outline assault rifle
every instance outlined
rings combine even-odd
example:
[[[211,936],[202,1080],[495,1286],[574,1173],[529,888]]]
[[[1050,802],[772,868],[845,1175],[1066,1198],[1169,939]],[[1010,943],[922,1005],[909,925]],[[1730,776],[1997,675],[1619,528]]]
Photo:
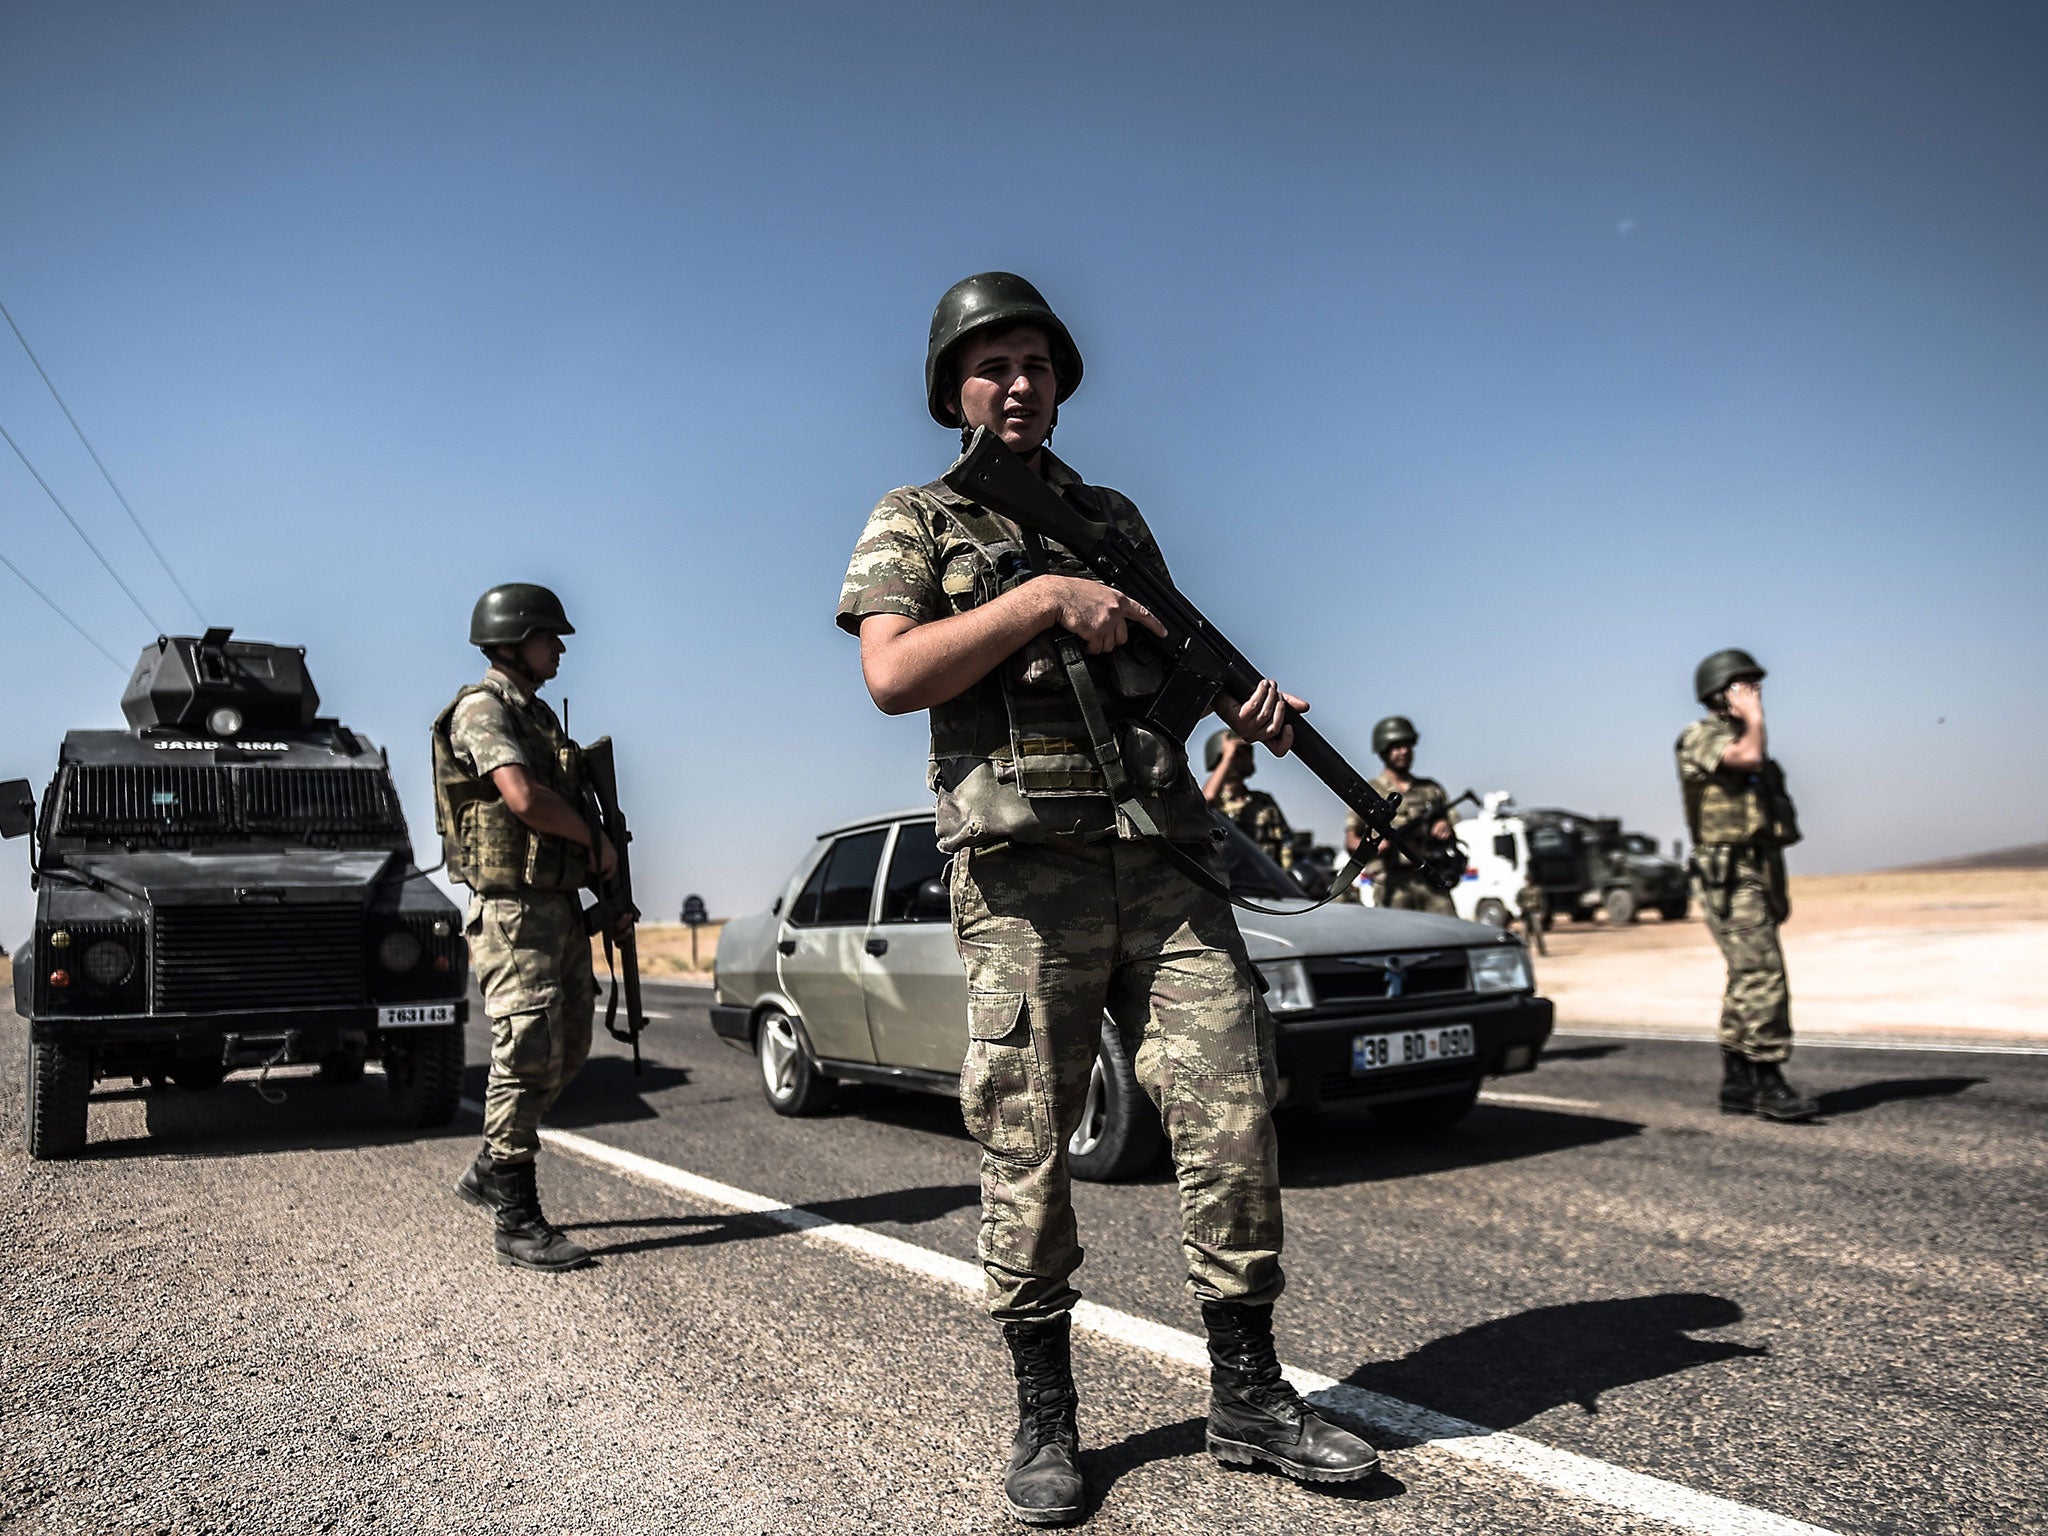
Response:
[[[1029,535],[1055,541],[1084,562],[1101,580],[1147,607],[1169,631],[1163,643],[1172,667],[1165,684],[1143,709],[1146,722],[1182,744],[1222,693],[1244,700],[1264,676],[1173,585],[1144,561],[1133,542],[1120,530],[1074,506],[986,428],[977,428],[965,452],[941,478],[952,491],[1014,522]],[[1456,883],[1392,826],[1400,796],[1384,797],[1315,728],[1290,710],[1294,753],[1378,838],[1385,839],[1437,889],[1448,892]]]
[[[639,1037],[647,1022],[642,1002],[635,930],[628,924],[622,936],[616,933],[622,917],[637,921],[640,914],[633,900],[629,848],[631,834],[619,805],[612,741],[607,735],[583,750],[585,790],[583,812],[592,830],[591,878],[599,900],[586,914],[588,930],[602,935],[611,983],[604,1023],[612,1038],[631,1043],[634,1075],[642,1071]],[[608,879],[601,874],[597,852],[599,833],[609,839],[617,855],[616,871]],[[627,1023],[622,1030],[616,1022],[622,985],[626,1004]],[[615,943],[618,957],[616,972],[612,968]]]

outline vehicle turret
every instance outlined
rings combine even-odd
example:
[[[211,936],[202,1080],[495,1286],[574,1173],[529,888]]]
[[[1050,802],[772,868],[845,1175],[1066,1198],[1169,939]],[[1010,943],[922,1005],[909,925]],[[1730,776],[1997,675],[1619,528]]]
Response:
[[[233,640],[231,628],[210,628],[200,636],[162,636],[143,649],[120,702],[129,725],[138,732],[154,727],[174,727],[232,739],[244,730],[304,727],[314,724],[320,698],[306,668],[304,648]]]

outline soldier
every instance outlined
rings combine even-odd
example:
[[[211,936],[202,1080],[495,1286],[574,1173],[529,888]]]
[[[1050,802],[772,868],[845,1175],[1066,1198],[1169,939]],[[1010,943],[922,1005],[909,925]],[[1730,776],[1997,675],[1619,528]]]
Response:
[[[1087,680],[1156,825],[1222,882],[1216,826],[1179,746],[1147,732],[1127,703],[1161,682],[1160,623],[1141,604],[1094,580],[1077,560],[936,483],[890,492],[871,514],[848,569],[837,621],[860,639],[864,681],[886,714],[929,710],[940,845],[952,854],[953,925],[969,979],[969,1046],[959,1082],[964,1117],[983,1149],[980,1251],[989,1304],[1011,1353],[1021,1415],[1003,1488],[1012,1516],[1030,1525],[1072,1524],[1085,1508],[1069,1338],[1080,1259],[1067,1159],[1103,1035],[1105,1009],[1165,1127],[1180,1178],[1183,1258],[1208,1331],[1212,1390],[1206,1444],[1220,1461],[1265,1461],[1302,1480],[1351,1481],[1376,1468],[1373,1448],[1312,1412],[1284,1380],[1274,1350],[1271,1309],[1282,1288],[1280,1199],[1270,1105],[1276,1090],[1272,1027],[1228,902],[1198,886],[1116,812],[1076,688],[1048,640],[1055,626],[1079,638],[1092,656]],[[1118,493],[1086,484],[1048,448],[1058,409],[1081,381],[1081,357],[1067,329],[1030,284],[1009,273],[980,273],[948,289],[933,314],[926,367],[928,411],[942,426],[990,429],[1067,497],[1121,527],[1155,560],[1158,550],[1136,508]],[[1266,679],[1242,703],[1219,699],[1217,713],[1242,738],[1285,754],[1293,741],[1284,710],[1307,708]]]
[[[535,1169],[541,1119],[589,1056],[595,999],[590,943],[578,890],[589,881],[593,836],[604,874],[616,869],[616,851],[585,817],[580,753],[538,691],[556,673],[572,628],[555,593],[542,586],[517,583],[491,588],[475,604],[469,637],[491,663],[480,682],[463,687],[432,727],[437,819],[450,877],[473,889],[466,929],[472,965],[492,1026],[492,1055],[485,1095],[485,1142],[455,1187],[459,1196],[494,1213],[496,1254],[501,1263],[549,1272],[586,1262],[588,1251],[547,1222],[539,1202]]]
[[[1256,770],[1256,747],[1226,729],[1213,732],[1205,746],[1205,762],[1209,774],[1201,789],[1205,800],[1244,831],[1259,847],[1284,868],[1291,870],[1295,862],[1294,836],[1272,795],[1248,788],[1245,782]]]
[[[1449,795],[1437,781],[1411,775],[1418,734],[1408,718],[1396,716],[1382,719],[1374,726],[1370,745],[1386,766],[1371,782],[1384,795],[1402,795],[1393,823],[1397,831],[1425,827],[1428,842],[1440,844],[1450,842],[1454,815],[1448,808]],[[1383,839],[1377,843],[1377,856],[1367,861],[1363,872],[1373,880],[1375,906],[1457,915],[1451,897],[1429,885],[1418,868],[1399,858],[1388,859],[1389,843]],[[1355,813],[1348,813],[1345,837],[1346,852],[1357,853],[1364,827]]]
[[[1547,899],[1542,887],[1530,876],[1524,882],[1517,895],[1518,916],[1523,926],[1526,947],[1547,957],[1547,947],[1543,932],[1547,906]]]
[[[1800,840],[1795,813],[1779,765],[1769,756],[1761,687],[1766,672],[1747,651],[1729,648],[1706,657],[1695,671],[1695,692],[1710,714],[1684,728],[1675,748],[1687,823],[1694,846],[1691,865],[1708,925],[1727,962],[1727,980],[1719,1028],[1725,1075],[1718,1099],[1724,1113],[1751,1113],[1776,1121],[1805,1122],[1818,1116],[1819,1105],[1797,1093],[1781,1075],[1792,1041],[1788,983],[1777,929],[1790,913],[1782,850]]]

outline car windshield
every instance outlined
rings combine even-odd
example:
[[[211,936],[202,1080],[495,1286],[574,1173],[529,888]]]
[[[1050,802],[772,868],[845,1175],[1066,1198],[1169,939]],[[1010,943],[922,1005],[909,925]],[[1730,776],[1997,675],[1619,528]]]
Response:
[[[1217,820],[1227,833],[1220,849],[1230,886],[1234,894],[1250,898],[1306,899],[1302,888],[1238,826],[1219,814]]]

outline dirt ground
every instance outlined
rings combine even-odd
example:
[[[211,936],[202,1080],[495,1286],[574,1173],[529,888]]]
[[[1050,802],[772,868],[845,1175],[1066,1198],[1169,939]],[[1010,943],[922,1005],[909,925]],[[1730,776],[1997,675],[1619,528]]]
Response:
[[[2040,974],[2048,959],[2048,870],[1896,871],[1793,879],[1791,919],[1781,932],[1792,986],[1794,1029],[1809,1034],[1928,1040],[2048,1041],[2048,1007]],[[1725,975],[1719,953],[1698,914],[1671,925],[1652,917],[1625,928],[1561,922],[1549,934],[1550,956],[1537,959],[1539,986],[1557,1003],[1560,1028],[1598,1025],[1691,1032],[1712,1030]]]

